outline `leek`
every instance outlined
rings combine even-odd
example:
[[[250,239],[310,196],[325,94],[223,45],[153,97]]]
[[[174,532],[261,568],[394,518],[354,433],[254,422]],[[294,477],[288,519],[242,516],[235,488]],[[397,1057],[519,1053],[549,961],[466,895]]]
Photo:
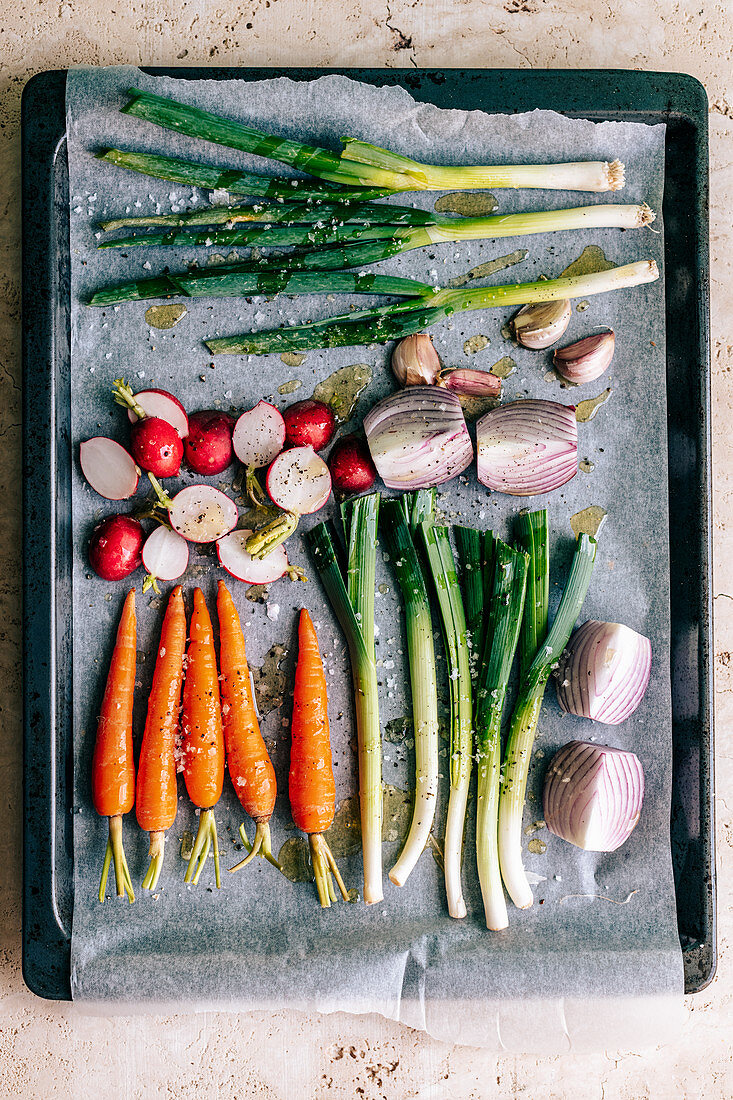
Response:
[[[451,718],[449,758],[450,762],[450,788],[444,846],[445,881],[449,915],[461,919],[467,912],[462,890],[461,871],[463,838],[472,760],[472,706],[471,673],[465,613],[447,529],[424,520],[420,525],[423,542],[437,597],[447,656]]]
[[[163,97],[131,89],[129,102],[122,108],[123,112],[180,133],[278,161],[323,179],[345,185],[378,187],[396,191],[519,187],[597,191],[616,190],[624,186],[624,166],[619,162],[585,162],[569,164],[443,167],[423,164],[368,143],[346,139],[341,153],[269,135],[253,128]]]
[[[381,739],[378,708],[378,697],[374,640],[374,604],[377,526],[380,499],[377,493],[355,499],[343,509],[347,546],[346,573],[342,573],[333,540],[328,525],[322,523],[311,529],[306,536],[316,566],[331,604],[344,632],[349,649],[354,687],[359,763],[359,791],[364,877],[364,900],[369,905],[383,900],[381,839],[382,821]]]
[[[529,564],[525,610],[519,642],[520,676],[524,675],[534,659],[547,634],[549,594],[549,553],[547,508],[531,513],[523,512],[518,516],[516,535],[518,546],[529,555]]]
[[[509,894],[517,908],[529,908],[533,903],[533,895],[523,867],[521,844],[521,825],[531,754],[541,706],[550,672],[559,659],[569,639],[589,587],[596,555],[596,539],[582,533],[578,538],[569,577],[552,628],[522,680],[510,727],[503,765],[503,775],[499,807],[499,854],[502,878]]]
[[[484,625],[484,600],[482,542],[482,533],[475,529],[455,525],[453,531],[461,573],[461,577],[468,642],[471,654],[472,682],[475,690],[477,666],[480,660]]]
[[[409,301],[362,312],[341,315],[319,322],[208,340],[205,344],[213,354],[261,354],[326,347],[362,345],[384,342],[418,332],[458,312],[593,295],[655,281],[659,276],[656,262],[649,260],[586,275],[563,277],[557,279],[492,287],[449,289],[440,290],[419,306]]]
[[[396,886],[403,886],[426,846],[435,814],[438,786],[438,711],[435,657],[430,608],[424,576],[413,541],[411,527],[405,512],[411,513],[411,493],[400,499],[389,499],[382,503],[381,523],[386,545],[402,592],[405,608],[407,643],[412,701],[416,773],[415,796],[409,832],[399,857],[389,874],[390,879]]]
[[[501,750],[501,722],[508,682],[523,619],[528,561],[526,553],[516,551],[497,539],[495,545],[495,573],[490,601],[485,645],[483,650],[476,703],[476,738],[478,773],[476,843],[477,863],[487,928],[497,931],[506,928],[508,923],[506,904],[501,879],[497,836]]]

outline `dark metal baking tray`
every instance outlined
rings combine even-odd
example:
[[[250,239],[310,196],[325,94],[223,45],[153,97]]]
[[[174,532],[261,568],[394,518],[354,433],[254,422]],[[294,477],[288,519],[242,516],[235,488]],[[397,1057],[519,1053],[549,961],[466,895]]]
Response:
[[[665,225],[673,716],[673,778],[671,836],[686,992],[698,992],[712,980],[716,963],[713,773],[710,449],[707,99],[703,86],[684,74],[626,71],[191,69],[147,70],[188,79],[255,80],[282,75],[305,81],[338,71],[376,85],[402,85],[417,99],[445,107],[512,113],[544,107],[578,118],[667,123],[664,217]],[[72,590],[71,586],[70,475],[71,471],[68,192],[65,133],[65,70],[35,75],[24,90],[22,121],[23,185],[24,565],[24,821],[23,973],[28,987],[41,997],[70,998],[70,944],[73,904],[71,662]]]

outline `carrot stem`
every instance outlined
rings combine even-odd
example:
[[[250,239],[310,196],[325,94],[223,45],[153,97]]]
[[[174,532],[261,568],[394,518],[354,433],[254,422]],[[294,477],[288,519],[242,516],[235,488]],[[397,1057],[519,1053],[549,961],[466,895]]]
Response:
[[[157,884],[161,871],[163,863],[165,844],[165,830],[158,830],[149,832],[149,850],[150,862],[144,879],[142,885],[143,889],[153,890]]]
[[[221,885],[218,839],[214,815],[212,809],[201,810],[197,835],[184,879],[185,883],[197,884],[202,869],[213,846],[216,885],[219,889]]]
[[[109,832],[98,896],[100,902],[104,902],[107,882],[110,865],[114,864],[117,897],[124,897],[126,892],[132,905],[135,899],[131,878],[124,852],[122,840],[122,814],[108,817],[109,827]]]
[[[258,855],[265,858],[271,855],[271,844],[269,822],[257,822],[254,840],[247,856],[235,866],[229,869],[231,873],[244,867],[248,864]]]
[[[312,863],[319,900],[322,908],[327,908],[336,900],[332,874],[335,879],[343,899],[348,902],[349,895],[334,858],[326,841],[322,834],[313,833],[308,835]]]
[[[262,854],[269,863],[282,873],[282,866],[271,851],[264,851],[263,849]],[[248,839],[246,832],[245,825],[241,824],[238,831],[242,842],[248,852],[252,849],[253,846]],[[236,871],[240,865],[237,865],[229,870]]]

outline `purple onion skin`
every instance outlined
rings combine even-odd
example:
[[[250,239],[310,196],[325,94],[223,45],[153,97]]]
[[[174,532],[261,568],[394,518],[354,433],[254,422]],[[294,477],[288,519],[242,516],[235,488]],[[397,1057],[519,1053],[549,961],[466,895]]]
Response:
[[[477,422],[477,478],[489,489],[517,496],[530,496],[550,492],[571,480],[577,472],[577,424],[574,407],[551,401],[527,399],[508,403],[490,411]]]
[[[625,843],[639,820],[644,794],[644,775],[641,763],[635,753],[587,742],[571,741],[558,751],[550,763],[545,778],[543,794],[544,820],[550,832],[564,840],[587,851],[612,852]]]
[[[364,418],[364,428],[373,462],[386,487],[409,490],[436,486],[460,475],[473,461],[473,447],[459,399],[455,394],[435,386],[410,386],[387,397],[375,405]]]
[[[564,712],[610,725],[618,725],[627,719],[639,706],[647,689],[651,668],[651,643],[647,638],[621,624],[587,620],[572,636],[555,673],[558,702]]]

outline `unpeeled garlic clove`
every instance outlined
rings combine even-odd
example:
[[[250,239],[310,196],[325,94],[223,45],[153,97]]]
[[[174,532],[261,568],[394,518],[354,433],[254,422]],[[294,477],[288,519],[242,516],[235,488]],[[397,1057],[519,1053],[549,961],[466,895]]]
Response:
[[[415,385],[434,385],[437,379],[441,368],[440,360],[429,335],[418,333],[406,337],[397,344],[392,355],[391,363],[394,374],[400,385],[404,387]]]
[[[568,326],[572,313],[570,300],[558,300],[524,305],[514,318],[512,324],[516,338],[522,346],[533,349],[543,349],[549,347],[561,337]]]
[[[439,373],[437,384],[460,395],[471,396],[498,396],[501,392],[501,379],[487,371],[469,368],[446,368]]]
[[[558,373],[569,382],[578,385],[595,380],[603,374],[610,364],[615,351],[615,334],[610,330],[602,333],[587,337],[569,346],[554,351],[553,362]]]

